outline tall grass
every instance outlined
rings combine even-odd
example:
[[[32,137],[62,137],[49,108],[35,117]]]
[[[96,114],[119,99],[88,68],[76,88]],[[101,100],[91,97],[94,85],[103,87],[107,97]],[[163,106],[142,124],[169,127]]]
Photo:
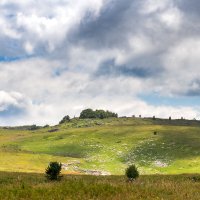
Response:
[[[184,200],[188,199],[193,200],[199,200],[200,194],[200,182],[192,179],[193,175],[163,176],[165,175],[142,176],[137,180],[133,182],[128,182],[124,176],[97,177],[91,176],[75,176],[69,175],[64,176],[63,180],[59,182],[51,182],[46,180],[42,174],[9,173],[1,172],[0,175],[0,199],[2,200],[6,199],[11,200],[25,199],[42,200],[54,199],[59,200],[65,199],[84,200],[92,199],[107,200],[105,199],[114,200],[128,200],[132,199],[143,200],[153,200],[157,199],[176,200]]]

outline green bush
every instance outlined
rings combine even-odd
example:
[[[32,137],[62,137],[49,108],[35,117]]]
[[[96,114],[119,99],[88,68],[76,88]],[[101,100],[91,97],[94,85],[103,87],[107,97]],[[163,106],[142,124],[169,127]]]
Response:
[[[65,123],[70,122],[70,118],[68,114],[67,116],[63,117],[63,119],[58,123],[61,124]]]
[[[138,178],[139,177],[139,173],[135,165],[130,165],[126,170],[125,175],[126,173],[127,178],[131,181],[132,181]]]
[[[61,171],[62,167],[62,164],[57,162],[50,162],[47,168],[46,169],[45,174],[46,172],[46,176],[48,180],[61,180],[59,179],[63,176],[60,176]]]

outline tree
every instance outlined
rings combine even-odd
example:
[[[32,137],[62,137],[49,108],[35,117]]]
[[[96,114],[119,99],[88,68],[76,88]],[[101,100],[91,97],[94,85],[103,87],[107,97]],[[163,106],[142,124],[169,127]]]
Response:
[[[80,114],[80,119],[85,119],[96,118],[101,119],[113,117],[117,118],[119,116],[117,115],[119,114],[108,111],[100,110],[95,110],[95,111],[91,109],[87,109],[83,110]]]
[[[91,118],[95,118],[95,114],[93,110],[91,109],[87,109],[83,110],[80,114],[80,118],[82,119]]]
[[[58,123],[60,124],[65,123],[70,121],[70,118],[68,114],[67,116],[63,117],[63,119]]]
[[[62,167],[62,164],[57,162],[50,162],[48,166],[45,171],[47,179],[50,180],[60,180],[61,176],[60,175]]]
[[[132,181],[138,178],[139,177],[139,173],[135,165],[130,165],[126,170],[126,172],[125,173],[129,181]]]
[[[94,110],[95,117],[98,118],[103,119],[108,117],[108,114],[103,110],[96,110],[95,112]]]

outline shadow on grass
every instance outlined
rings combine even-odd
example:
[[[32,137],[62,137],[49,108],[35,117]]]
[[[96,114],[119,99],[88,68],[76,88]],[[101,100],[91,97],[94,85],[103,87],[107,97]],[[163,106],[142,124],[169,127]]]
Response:
[[[44,153],[59,156],[71,157],[76,158],[84,158],[88,157],[91,153],[96,153],[101,149],[98,147],[90,146],[86,145],[84,146],[80,146],[80,144],[64,144],[66,145],[61,145],[53,146],[47,151],[42,153]]]
[[[122,158],[122,162],[129,163],[134,163],[134,162],[144,166],[149,166],[153,162],[157,161],[161,161],[163,163],[169,164],[174,161],[178,159],[187,159],[200,156],[200,135],[197,130],[193,130],[192,132],[187,132],[192,130],[181,128],[180,130],[175,128],[173,129],[170,128],[170,130],[165,130],[160,132],[159,131],[157,136],[152,136],[152,139],[149,139],[145,141],[135,148],[131,150]]]
[[[12,184],[16,182],[26,181],[32,184],[39,183],[37,184],[44,183],[57,183],[62,182],[62,180],[84,181],[91,183],[93,182],[97,183],[98,182],[103,182],[101,181],[107,182],[119,184],[119,185],[124,183],[128,181],[125,175],[116,175],[104,176],[84,175],[80,175],[66,174],[62,175],[62,177],[61,181],[52,182],[52,181],[47,180],[44,173],[35,173],[29,172],[31,173],[25,172],[8,172],[0,171],[0,185],[7,184]],[[189,180],[194,181],[192,180],[195,176],[196,180],[200,180],[200,174],[184,174],[174,175],[168,174],[164,175],[158,174],[154,174],[156,175],[140,175],[138,179],[136,180],[146,180],[154,182],[156,180],[175,180],[173,181],[180,180]]]

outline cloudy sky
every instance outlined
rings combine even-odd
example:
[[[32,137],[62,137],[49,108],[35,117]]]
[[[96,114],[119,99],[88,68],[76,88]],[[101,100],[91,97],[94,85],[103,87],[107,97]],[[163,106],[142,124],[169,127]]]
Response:
[[[81,110],[88,107],[108,109],[127,116],[136,115],[179,118],[183,116],[190,119],[196,118],[200,120],[200,0],[87,0],[0,0],[0,125],[45,124],[57,124],[64,115],[78,116]]]

